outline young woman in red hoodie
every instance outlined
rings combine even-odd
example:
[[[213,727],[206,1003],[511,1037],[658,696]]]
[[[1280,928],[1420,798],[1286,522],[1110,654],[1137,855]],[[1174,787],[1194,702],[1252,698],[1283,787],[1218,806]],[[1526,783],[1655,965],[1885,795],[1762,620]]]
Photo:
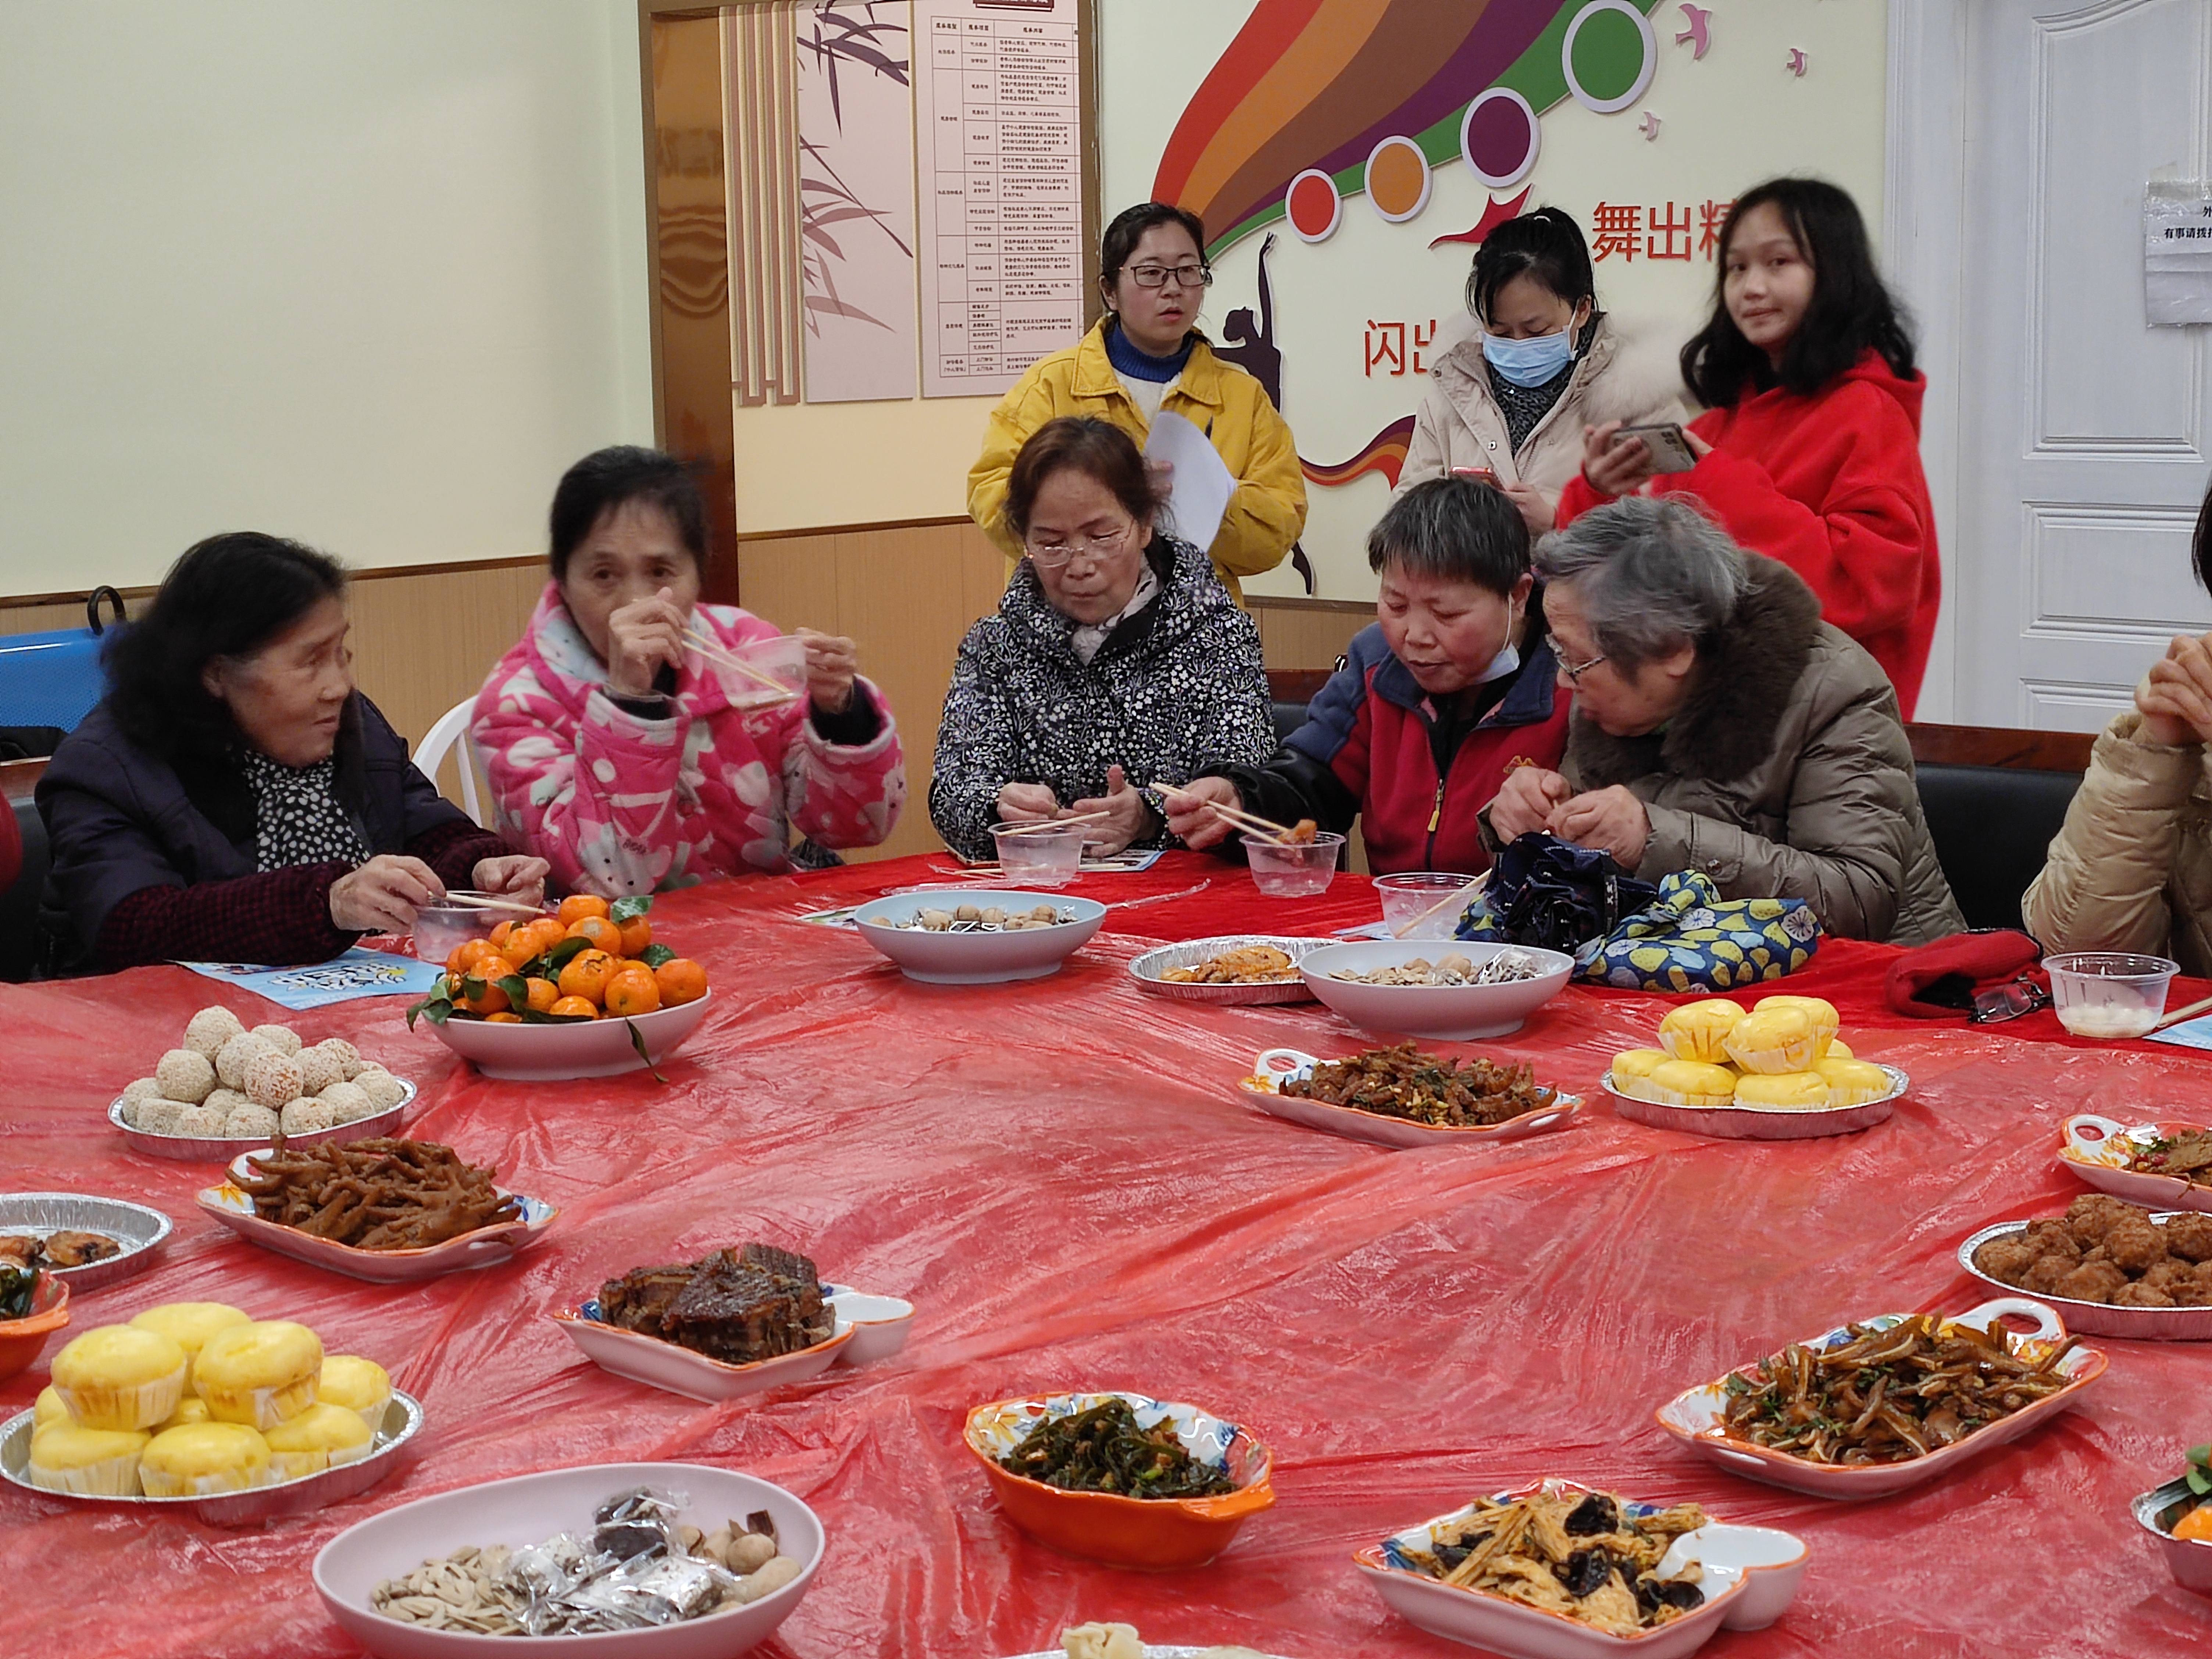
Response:
[[[1681,352],[1684,380],[1709,410],[1687,429],[1698,464],[1686,472],[1655,473],[1651,451],[1640,437],[1615,441],[1619,422],[1587,429],[1582,477],[1568,482],[1557,512],[1560,526],[1607,499],[1637,491],[1686,493],[1700,500],[1740,544],[1790,566],[1820,597],[1825,618],[1858,641],[1885,670],[1910,720],[1925,671],[1940,600],[1940,572],[1933,510],[1917,446],[1925,377],[1916,370],[1905,320],[1875,268],[1863,222],[1850,195],[1820,180],[1782,177],[1740,196],[1723,227],[1718,291],[1712,319]]]

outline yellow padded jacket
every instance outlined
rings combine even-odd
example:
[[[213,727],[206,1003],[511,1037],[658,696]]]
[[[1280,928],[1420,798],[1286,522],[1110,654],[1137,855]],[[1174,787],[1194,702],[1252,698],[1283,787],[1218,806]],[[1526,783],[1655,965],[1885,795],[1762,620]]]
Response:
[[[1303,530],[1307,514],[1304,483],[1291,433],[1255,377],[1216,356],[1203,336],[1197,336],[1182,374],[1167,392],[1161,407],[1184,416],[1206,433],[1237,484],[1208,556],[1230,594],[1243,604],[1239,576],[1262,574],[1280,563]],[[1123,386],[1107,355],[1103,320],[1075,345],[1040,359],[1005,396],[991,416],[982,452],[969,474],[969,507],[973,519],[1009,557],[1009,573],[1021,556],[1020,543],[1001,521],[1008,477],[1024,442],[1050,420],[1065,416],[1097,416],[1125,430],[1143,447],[1150,422]]]

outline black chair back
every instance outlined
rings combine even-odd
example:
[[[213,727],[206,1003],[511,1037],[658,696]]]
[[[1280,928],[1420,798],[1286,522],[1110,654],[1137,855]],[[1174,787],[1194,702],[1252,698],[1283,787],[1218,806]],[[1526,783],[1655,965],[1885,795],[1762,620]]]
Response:
[[[2019,927],[2022,926],[2021,900],[2042,866],[2081,778],[2080,773],[1925,763],[1916,768],[1919,797],[1936,852],[1960,908],[1971,927]]]
[[[0,895],[0,981],[21,982],[31,977],[37,961],[36,935],[40,905],[50,865],[49,844],[44,823],[33,799],[27,796],[3,804],[15,812],[21,842],[22,860],[21,872],[14,884]]]

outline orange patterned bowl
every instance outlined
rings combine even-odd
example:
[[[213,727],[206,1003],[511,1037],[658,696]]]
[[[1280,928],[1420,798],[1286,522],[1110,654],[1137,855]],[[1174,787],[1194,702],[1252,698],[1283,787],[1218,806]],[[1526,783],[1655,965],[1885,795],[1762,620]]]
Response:
[[[0,1381],[9,1379],[24,1370],[35,1359],[50,1334],[68,1325],[69,1285],[52,1272],[41,1272],[33,1295],[33,1311],[22,1319],[0,1322]]]
[[[1189,1406],[1119,1390],[1011,1399],[977,1407],[969,1414],[964,1437],[1010,1520],[1037,1540],[1063,1553],[1119,1566],[1164,1571],[1204,1565],[1222,1553],[1249,1516],[1273,1505],[1272,1454],[1245,1431]],[[1226,1468],[1237,1486],[1232,1493],[1207,1498],[1139,1498],[1107,1493],[1066,1491],[1006,1471],[998,1462],[1041,1421],[1084,1410],[1117,1395],[1129,1403],[1143,1425],[1171,1419],[1184,1445],[1198,1460]]]

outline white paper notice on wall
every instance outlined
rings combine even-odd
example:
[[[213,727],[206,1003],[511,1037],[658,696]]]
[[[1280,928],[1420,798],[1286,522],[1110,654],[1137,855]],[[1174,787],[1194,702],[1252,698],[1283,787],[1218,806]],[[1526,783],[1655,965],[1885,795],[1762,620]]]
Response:
[[[1204,551],[1210,550],[1237,483],[1204,433],[1183,415],[1164,410],[1152,420],[1145,449],[1146,461],[1167,462],[1172,468],[1170,498],[1163,514],[1163,529]]]
[[[2177,326],[2212,324],[2212,186],[2195,181],[2160,181],[2150,185],[2144,199],[2146,317],[2150,326]]]

